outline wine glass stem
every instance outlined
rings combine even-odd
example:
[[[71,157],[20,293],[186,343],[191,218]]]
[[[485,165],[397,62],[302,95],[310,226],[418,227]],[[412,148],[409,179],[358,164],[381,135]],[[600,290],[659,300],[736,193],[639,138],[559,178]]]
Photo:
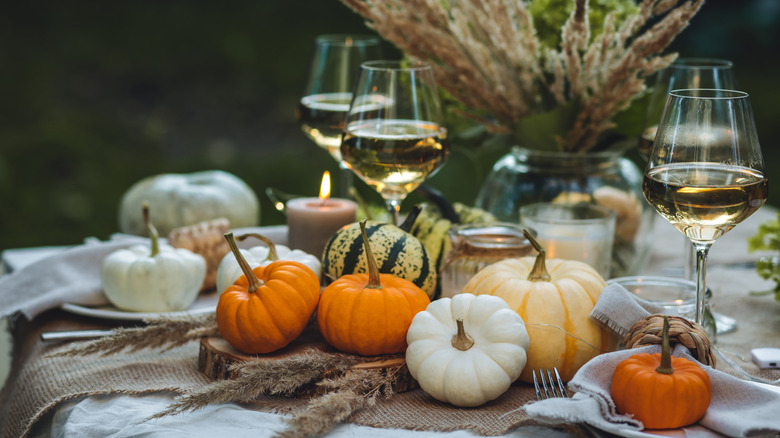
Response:
[[[394,225],[398,225],[401,202],[400,200],[390,199],[386,201],[387,208],[390,215],[391,223]]]
[[[343,198],[350,198],[350,189],[353,184],[353,173],[345,162],[341,161],[339,163],[340,172],[339,173],[339,196]]]
[[[706,268],[708,252],[712,244],[710,243],[704,243],[694,242],[693,246],[694,246],[696,253],[696,282],[697,286],[696,297],[696,307],[695,322],[704,325],[705,304],[706,290]]]

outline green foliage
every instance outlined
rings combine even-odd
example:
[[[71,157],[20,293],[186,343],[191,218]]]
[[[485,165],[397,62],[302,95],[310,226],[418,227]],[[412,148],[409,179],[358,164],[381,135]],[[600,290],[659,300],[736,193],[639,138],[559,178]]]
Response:
[[[571,0],[531,0],[528,5],[528,10],[532,15],[539,40],[546,46],[552,48],[557,48],[561,41],[561,31],[562,27],[574,9],[575,2]],[[604,19],[608,12],[615,11],[617,22],[621,22],[629,15],[638,10],[634,0],[589,0],[588,5],[588,19],[591,31],[591,38],[598,36],[602,32]]]
[[[760,224],[757,234],[748,239],[748,250],[751,252],[759,250],[776,251],[780,251],[780,212],[776,219]],[[776,285],[774,291],[776,300],[780,301],[780,257],[776,256],[767,256],[761,258],[756,265],[757,272],[763,279],[775,281]]]

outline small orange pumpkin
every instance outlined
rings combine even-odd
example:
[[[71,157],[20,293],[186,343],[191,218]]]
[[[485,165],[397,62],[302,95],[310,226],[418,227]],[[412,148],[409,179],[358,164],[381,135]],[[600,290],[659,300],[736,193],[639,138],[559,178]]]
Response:
[[[414,316],[419,312],[425,310],[430,300],[423,290],[408,280],[389,274],[380,274],[366,232],[366,219],[360,222],[361,231],[368,265],[368,273],[351,274],[342,276],[332,283],[323,291],[317,313],[317,321],[319,329],[325,339],[330,345],[343,352],[365,355],[376,355],[403,352],[407,349],[406,335]]]
[[[320,294],[319,278],[310,268],[299,262],[287,260],[280,260],[252,269],[238,250],[232,232],[224,234],[244,274],[221,294],[216,311],[216,317],[219,330],[224,339],[237,349],[247,354],[268,353],[275,351],[287,345],[301,334],[317,306]]]
[[[664,316],[664,326],[662,334],[662,352],[653,354],[643,353],[632,356],[619,363],[615,370],[611,386],[611,394],[618,411],[623,414],[631,414],[648,429],[667,429],[683,427],[697,422],[706,412],[710,404],[712,392],[709,376],[697,363],[685,358],[672,357],[670,352],[669,337],[669,318]]]

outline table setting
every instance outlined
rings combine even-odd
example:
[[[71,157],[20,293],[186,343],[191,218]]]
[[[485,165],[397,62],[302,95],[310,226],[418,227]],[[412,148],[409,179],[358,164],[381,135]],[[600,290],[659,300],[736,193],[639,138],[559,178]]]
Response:
[[[0,340],[0,437],[118,436],[233,436],[610,437],[767,437],[780,435],[780,312],[778,244],[780,212],[766,202],[770,186],[749,94],[737,89],[730,60],[687,58],[663,51],[704,5],[702,0],[640,0],[616,9],[579,0],[548,36],[524,3],[437,3],[371,0],[341,0],[378,35],[320,35],[315,40],[308,80],[295,115],[303,134],[340,164],[336,176],[324,171],[317,196],[289,194],[284,180],[275,187],[254,187],[226,170],[155,174],[137,181],[118,200],[118,230],[106,239],[88,236],[73,245],[3,250],[0,280],[0,316],[7,327]],[[462,141],[497,155],[475,200],[452,202],[435,185]],[[286,223],[261,225],[258,193],[265,193]],[[403,59],[385,59],[379,38],[397,45]],[[374,192],[383,204],[373,205],[355,187]],[[639,162],[624,156],[636,148]]]

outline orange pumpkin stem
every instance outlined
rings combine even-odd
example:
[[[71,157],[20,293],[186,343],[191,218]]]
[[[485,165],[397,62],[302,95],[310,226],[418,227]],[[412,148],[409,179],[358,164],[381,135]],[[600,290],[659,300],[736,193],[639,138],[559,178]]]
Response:
[[[150,257],[154,257],[160,253],[159,245],[159,233],[151,222],[150,215],[150,209],[147,201],[142,202],[142,210],[143,220],[151,241],[151,252]]]
[[[523,235],[527,238],[538,253],[533,266],[527,278],[530,281],[550,281],[551,279],[546,267],[546,251],[531,234],[527,229],[523,229]]]
[[[234,255],[242,271],[248,280],[250,293],[254,293],[263,283],[254,273],[252,269],[237,247],[234,237],[232,232],[229,232],[224,235],[232,252]]]
[[[457,333],[452,338],[451,343],[453,347],[461,351],[465,351],[469,349],[473,346],[474,342],[473,338],[466,334],[464,327],[464,323],[462,318],[456,318],[457,329]]]
[[[250,237],[252,237],[262,241],[268,246],[269,252],[267,256],[263,261],[276,261],[280,259],[276,250],[275,244],[273,241],[266,237],[257,233],[248,233],[236,237],[237,241],[242,241]]]
[[[380,279],[380,273],[374,256],[370,246],[370,242],[366,230],[366,225],[367,219],[363,218],[360,222],[361,234],[363,240],[366,256],[368,268],[368,273],[369,279],[366,288],[377,289],[381,289],[382,287]]]
[[[663,374],[674,374],[674,369],[672,368],[671,351],[669,340],[669,333],[670,325],[668,316],[664,316],[664,322],[662,332],[662,344],[661,361],[660,365],[656,368],[656,372]]]

